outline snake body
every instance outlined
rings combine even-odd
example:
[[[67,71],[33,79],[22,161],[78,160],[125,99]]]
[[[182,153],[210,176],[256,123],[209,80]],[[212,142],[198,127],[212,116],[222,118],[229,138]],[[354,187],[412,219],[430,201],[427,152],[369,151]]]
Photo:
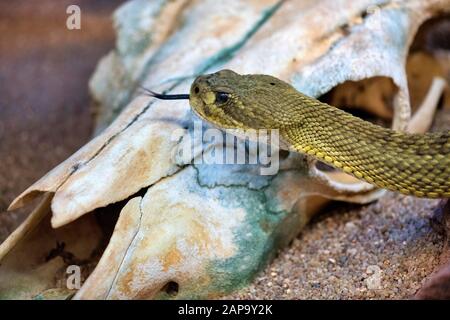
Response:
[[[378,187],[392,190],[405,194],[429,198],[450,197],[450,131],[436,133],[412,134],[396,131],[370,123],[337,108],[300,93],[292,86],[274,77],[266,75],[241,75],[229,70],[223,70],[216,73],[199,76],[192,84],[189,97],[192,110],[206,121],[220,128],[227,129],[278,129],[281,139],[292,150],[310,155],[330,165]]]

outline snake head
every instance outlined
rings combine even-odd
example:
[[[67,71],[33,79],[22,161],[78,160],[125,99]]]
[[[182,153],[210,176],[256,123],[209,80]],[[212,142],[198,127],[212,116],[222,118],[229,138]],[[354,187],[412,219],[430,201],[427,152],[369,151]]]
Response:
[[[194,112],[202,119],[216,126],[223,128],[237,128],[242,129],[245,125],[233,117],[233,110],[238,110],[242,108],[241,97],[238,96],[241,76],[233,71],[229,70],[223,70],[212,74],[202,75],[196,78],[191,87],[190,92],[190,104]]]
[[[277,100],[287,89],[294,90],[291,86],[276,78],[266,75],[242,75],[230,70],[222,70],[218,72],[197,77],[193,83],[190,90],[190,104],[193,110],[199,117],[215,126],[226,129],[275,129],[281,123],[276,120],[286,118],[283,114],[283,110],[277,107]]]

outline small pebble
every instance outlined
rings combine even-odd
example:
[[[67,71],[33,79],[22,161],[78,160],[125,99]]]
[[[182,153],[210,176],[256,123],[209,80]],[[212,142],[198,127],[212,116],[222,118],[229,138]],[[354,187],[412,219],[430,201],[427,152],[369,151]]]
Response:
[[[307,226],[290,247],[282,251],[279,256],[266,270],[258,275],[252,285],[238,293],[225,297],[231,299],[269,299],[273,298],[300,299],[408,299],[412,297],[438,264],[444,243],[444,237],[430,226],[429,222],[440,200],[415,199],[393,193],[389,193],[376,203],[359,207],[341,205],[321,216]]]

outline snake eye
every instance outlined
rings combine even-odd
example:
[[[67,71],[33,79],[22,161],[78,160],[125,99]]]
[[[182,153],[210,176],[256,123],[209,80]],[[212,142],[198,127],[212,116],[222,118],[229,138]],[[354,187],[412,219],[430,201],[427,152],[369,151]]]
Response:
[[[217,92],[216,95],[216,101],[218,104],[222,104],[226,103],[229,99],[229,94],[224,92]]]

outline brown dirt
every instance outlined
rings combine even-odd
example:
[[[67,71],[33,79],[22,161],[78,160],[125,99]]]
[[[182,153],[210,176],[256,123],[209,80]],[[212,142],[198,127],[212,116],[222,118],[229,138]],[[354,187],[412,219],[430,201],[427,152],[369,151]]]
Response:
[[[390,193],[377,202],[363,207],[342,205],[327,208],[326,212],[310,223],[290,247],[282,251],[277,259],[247,288],[228,298],[236,299],[396,299],[411,298],[438,264],[443,245],[443,234],[433,229],[434,213],[440,202],[439,200],[424,200]]]

